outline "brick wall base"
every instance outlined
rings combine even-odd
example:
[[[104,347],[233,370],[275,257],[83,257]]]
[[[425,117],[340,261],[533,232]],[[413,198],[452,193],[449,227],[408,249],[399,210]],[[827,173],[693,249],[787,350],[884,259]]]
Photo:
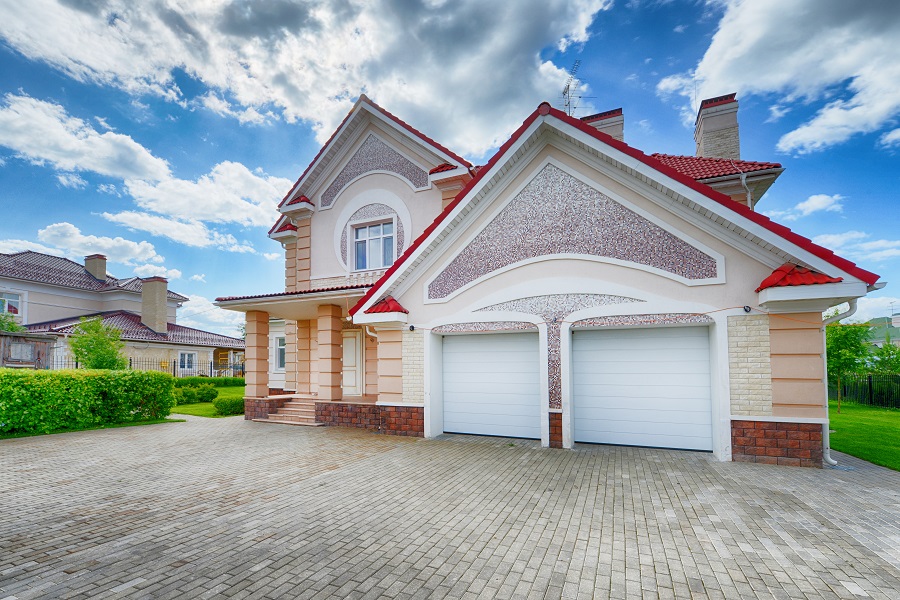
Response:
[[[268,388],[268,395],[272,396],[273,395],[284,395],[285,393],[284,389],[278,388]]]
[[[552,448],[563,448],[562,429],[562,413],[549,413],[549,446]]]
[[[316,421],[330,426],[357,427],[390,435],[424,437],[424,411],[423,407],[405,406],[379,406],[371,404],[362,404],[343,402],[324,402],[316,402]]]
[[[244,416],[245,420],[251,420],[257,418],[267,418],[269,413],[273,413],[282,408],[285,402],[285,399],[256,398],[244,397],[245,412]]]
[[[733,420],[732,425],[732,455],[733,461],[822,468],[823,454],[822,424],[813,423],[793,423]]]

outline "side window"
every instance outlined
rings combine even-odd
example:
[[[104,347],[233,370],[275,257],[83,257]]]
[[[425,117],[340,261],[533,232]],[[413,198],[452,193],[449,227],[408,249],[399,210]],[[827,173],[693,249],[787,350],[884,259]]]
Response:
[[[16,315],[20,315],[21,303],[20,295],[18,294],[6,292],[0,292],[0,312]]]
[[[284,370],[286,365],[286,337],[278,337],[275,339],[276,343],[276,368],[280,370]]]
[[[383,223],[353,227],[354,243],[355,270],[379,269],[389,267],[394,261],[394,250],[395,246],[394,237],[394,225],[391,221]]]

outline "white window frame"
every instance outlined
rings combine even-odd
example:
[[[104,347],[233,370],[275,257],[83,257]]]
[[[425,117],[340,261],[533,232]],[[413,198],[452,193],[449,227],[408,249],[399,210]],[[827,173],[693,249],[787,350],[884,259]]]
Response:
[[[286,337],[282,336],[276,336],[274,339],[274,350],[275,354],[274,361],[274,372],[284,372],[286,368]]]
[[[24,318],[24,295],[21,293],[8,290],[4,290],[0,289],[0,313],[6,313],[14,315],[15,317]],[[10,312],[8,309],[9,302],[14,300],[12,298],[7,298],[3,296],[15,296],[15,302],[17,306],[17,312]]]
[[[381,271],[387,269],[397,260],[397,220],[396,215],[390,216],[385,217],[352,222],[348,223],[347,242],[347,262],[352,272]],[[357,241],[356,234],[357,230],[377,225],[383,225],[388,224],[392,225],[391,241],[391,263],[382,266],[370,267],[368,245],[366,245],[366,252],[367,264],[365,268],[358,268],[357,261],[356,245]],[[383,252],[383,241],[386,235],[382,234],[380,238],[382,241],[382,254]],[[366,238],[367,241],[376,238]]]
[[[180,371],[194,371],[198,370],[198,353],[189,351],[179,351],[178,363]],[[192,357],[189,361],[184,361],[183,358],[189,355]],[[191,362],[190,366],[185,366],[187,362]]]

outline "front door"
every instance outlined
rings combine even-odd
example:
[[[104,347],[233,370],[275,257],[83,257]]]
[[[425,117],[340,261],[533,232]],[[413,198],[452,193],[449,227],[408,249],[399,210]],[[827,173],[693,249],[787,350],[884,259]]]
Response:
[[[343,356],[342,387],[344,396],[361,396],[363,392],[363,378],[364,368],[361,330],[345,330],[343,334]]]

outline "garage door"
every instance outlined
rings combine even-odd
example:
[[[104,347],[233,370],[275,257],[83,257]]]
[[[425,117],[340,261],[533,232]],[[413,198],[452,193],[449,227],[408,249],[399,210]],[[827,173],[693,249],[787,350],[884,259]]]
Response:
[[[708,329],[704,327],[665,328],[577,331],[573,333],[573,412],[575,441],[598,443],[702,450],[712,450],[712,433]]]
[[[448,432],[536,439],[540,438],[539,391],[540,387],[538,335],[530,334],[497,334],[446,336],[443,340],[443,399],[444,431]]]

